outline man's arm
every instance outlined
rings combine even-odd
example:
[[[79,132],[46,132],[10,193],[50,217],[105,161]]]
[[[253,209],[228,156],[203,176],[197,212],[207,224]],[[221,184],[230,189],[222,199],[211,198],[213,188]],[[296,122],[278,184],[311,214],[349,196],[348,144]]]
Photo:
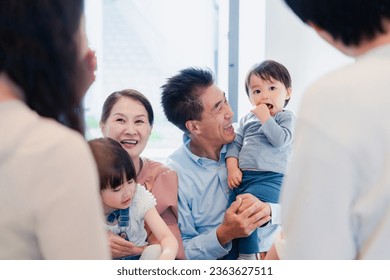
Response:
[[[191,210],[189,204],[179,189],[179,225],[183,240],[183,244],[185,252],[186,258],[189,260],[197,260],[217,259],[222,257],[230,251],[232,243],[228,242],[223,245],[219,243],[216,233],[216,228],[213,228],[208,231],[201,233],[197,230]]]

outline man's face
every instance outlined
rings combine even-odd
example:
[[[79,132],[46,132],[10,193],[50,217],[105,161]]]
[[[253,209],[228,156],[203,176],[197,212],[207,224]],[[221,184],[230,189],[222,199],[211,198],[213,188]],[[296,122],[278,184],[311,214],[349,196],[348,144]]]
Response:
[[[205,90],[200,97],[204,110],[202,114],[201,119],[198,123],[200,134],[199,136],[206,140],[209,145],[212,146],[219,147],[233,141],[235,136],[234,129],[232,125],[232,118],[234,114],[225,96],[224,92],[215,85],[212,85]]]

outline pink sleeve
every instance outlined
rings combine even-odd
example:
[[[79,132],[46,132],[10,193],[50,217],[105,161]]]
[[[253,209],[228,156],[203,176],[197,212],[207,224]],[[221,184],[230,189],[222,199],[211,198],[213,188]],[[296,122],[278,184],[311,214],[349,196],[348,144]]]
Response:
[[[155,197],[157,201],[156,209],[162,218],[166,223],[170,229],[177,239],[179,244],[179,248],[178,252],[177,259],[185,259],[184,251],[182,243],[182,239],[178,225],[178,180],[176,172],[167,168],[166,171],[163,172],[156,177],[152,187],[152,192]],[[148,239],[149,243],[155,243],[155,239],[153,235],[150,235]],[[148,229],[148,233],[150,232]]]

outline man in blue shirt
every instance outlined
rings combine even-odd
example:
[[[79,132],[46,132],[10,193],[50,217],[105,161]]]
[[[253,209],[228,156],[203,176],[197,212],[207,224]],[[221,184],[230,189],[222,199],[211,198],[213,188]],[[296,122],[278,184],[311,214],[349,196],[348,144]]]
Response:
[[[162,88],[162,105],[167,119],[184,132],[183,145],[168,158],[167,164],[177,171],[179,179],[179,225],[182,235],[185,252],[187,259],[234,259],[238,257],[232,248],[232,241],[237,238],[247,236],[258,227],[268,223],[279,224],[279,204],[263,203],[255,197],[249,194],[240,195],[231,206],[227,209],[230,190],[227,183],[227,173],[225,161],[226,145],[234,140],[235,135],[232,123],[233,113],[226,99],[224,92],[216,86],[211,72],[205,69],[193,68],[187,68],[170,78]]]

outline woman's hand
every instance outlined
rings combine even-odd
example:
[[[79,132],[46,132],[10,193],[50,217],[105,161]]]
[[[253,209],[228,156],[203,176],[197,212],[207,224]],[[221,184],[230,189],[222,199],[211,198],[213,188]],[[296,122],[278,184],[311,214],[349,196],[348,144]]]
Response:
[[[78,81],[77,84],[77,89],[81,99],[85,95],[90,86],[92,85],[96,78],[95,73],[95,72],[97,68],[97,60],[95,52],[92,49],[88,48],[88,50],[85,55],[81,58],[81,61],[79,61],[79,64],[77,76]]]
[[[135,243],[130,242],[110,231],[108,231],[108,238],[111,251],[112,258],[119,258],[131,255],[141,255],[145,247],[146,246],[137,246],[133,244]]]

